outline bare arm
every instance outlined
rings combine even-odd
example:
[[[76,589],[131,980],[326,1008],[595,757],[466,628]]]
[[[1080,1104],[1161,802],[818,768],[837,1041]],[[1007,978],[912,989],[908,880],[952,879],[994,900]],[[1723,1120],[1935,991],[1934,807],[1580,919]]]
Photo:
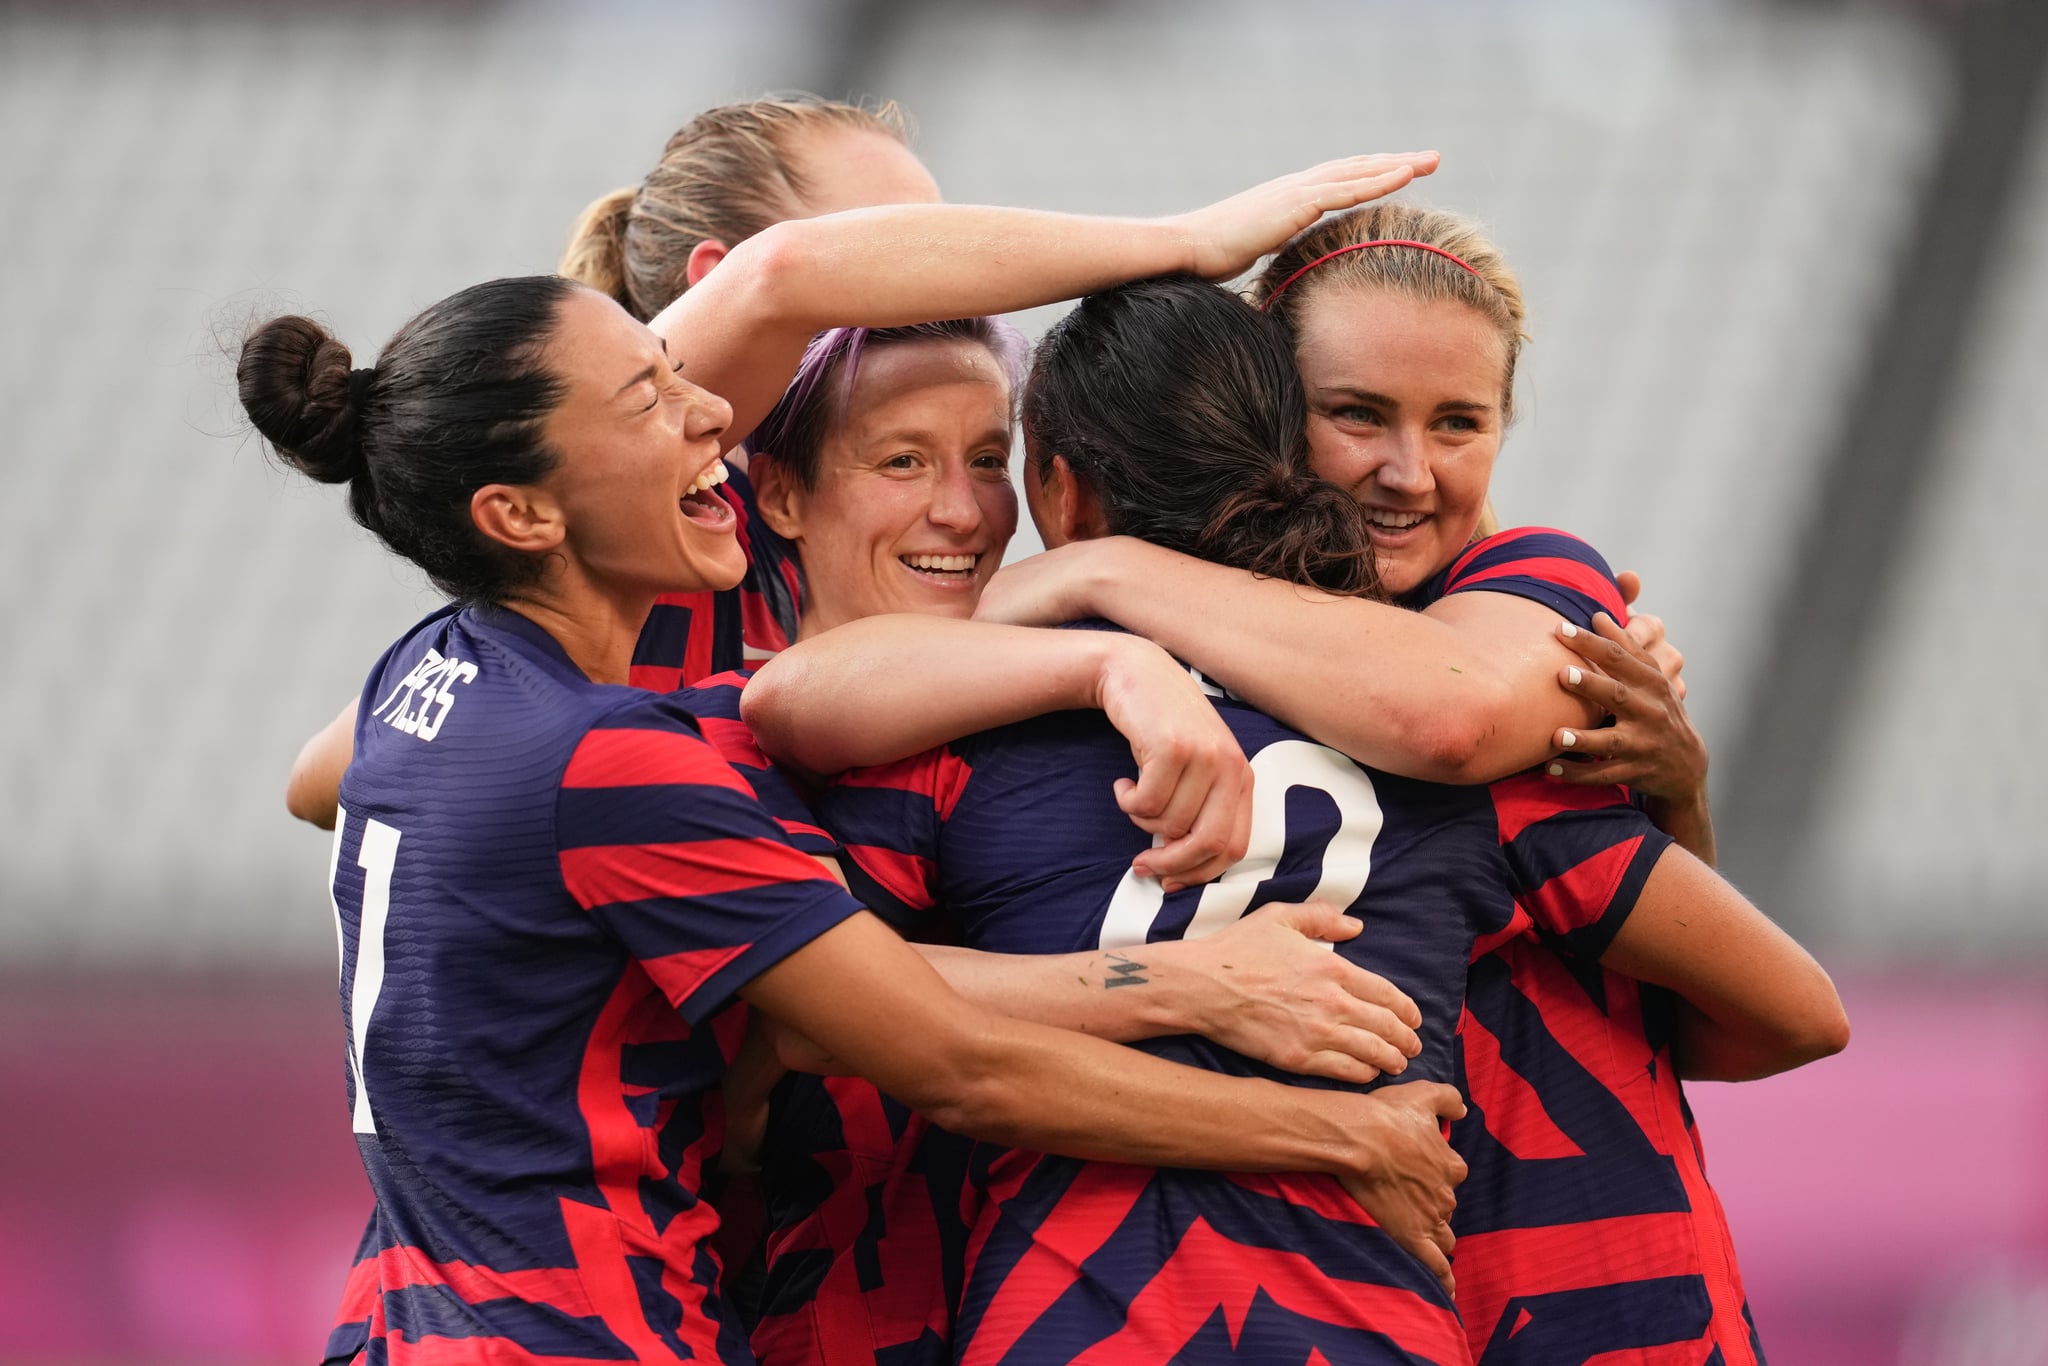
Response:
[[[1249,834],[1251,775],[1240,746],[1190,674],[1160,648],[1136,636],[1102,631],[1043,631],[897,613],[852,622],[798,643],[761,667],[743,695],[742,713],[766,753],[807,773],[821,775],[902,759],[973,733],[1064,709],[1100,709],[1130,743],[1140,776],[1119,783],[1117,802],[1139,827],[1165,842],[1134,861],[1140,873],[1161,877],[1168,892],[1215,878],[1245,853]]]
[[[328,831],[334,828],[339,808],[339,784],[353,754],[353,734],[359,703],[353,698],[328,724],[305,742],[294,762],[287,782],[286,806],[291,815]]]
[[[728,446],[745,437],[780,397],[810,336],[824,328],[843,325],[896,326],[943,318],[1002,313],[1078,296],[1128,280],[1185,269],[1215,279],[1235,275],[1318,217],[1389,193],[1437,166],[1435,153],[1347,158],[1279,179],[1202,210],[1162,219],[1118,219],[960,205],[922,205],[873,208],[778,224],[735,246],[717,268],[654,319],[651,325],[683,362],[685,377],[731,401],[735,418],[725,437]]]
[[[1554,754],[1553,734],[1563,726],[1589,727],[1598,717],[1592,705],[1557,688],[1557,676],[1574,658],[1555,637],[1559,616],[1539,603],[1500,593],[1453,594],[1421,614],[1383,603],[1338,597],[1187,557],[1130,538],[1116,537],[1070,545],[1001,570],[987,589],[979,615],[987,619],[1031,625],[1102,615],[1162,645],[1262,710],[1369,765],[1407,776],[1452,783],[1487,782],[1527,768]]]
[[[1089,1037],[1002,1018],[957,997],[922,959],[871,915],[843,922],[755,979],[741,994],[818,1042],[876,1084],[956,1132],[1089,1159],[1219,1170],[1322,1172],[1338,1177],[1390,1232],[1443,1278],[1449,1274],[1435,1225],[1448,1218],[1463,1165],[1441,1140],[1436,1121],[1465,1109],[1453,1088],[1424,1083],[1385,1089],[1371,1095],[1299,1088],[1199,1071]]]
[[[1194,1033],[1284,1070],[1365,1084],[1383,1073],[1397,1076],[1420,1050],[1420,1012],[1399,988],[1330,951],[1331,944],[1356,937],[1363,923],[1325,904],[1267,906],[1209,936],[1085,953],[1037,956],[988,953],[950,946],[915,946],[956,992],[998,1014],[1120,1042]]]
[[[1682,1023],[1677,1056],[1682,1077],[1711,1080],[1746,1080],[1782,1072],[1840,1051],[1848,1043],[1849,1023],[1831,980],[1812,957],[1717,874],[1682,849],[1668,849],[1651,873],[1636,905],[1602,959],[1603,967],[1676,991],[1693,1012]]]

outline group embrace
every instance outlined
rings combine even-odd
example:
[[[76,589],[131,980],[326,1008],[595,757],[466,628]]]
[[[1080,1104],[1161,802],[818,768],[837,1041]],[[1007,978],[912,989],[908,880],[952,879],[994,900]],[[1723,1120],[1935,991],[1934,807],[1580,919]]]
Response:
[[[1434,152],[1333,161],[1170,219],[1112,219],[944,204],[893,112],[792,97],[713,109],[676,134],[649,179],[590,208],[558,273],[480,283],[426,309],[363,367],[316,321],[281,316],[250,331],[237,368],[242,405],[283,461],[347,490],[353,515],[450,599],[402,636],[293,771],[292,810],[331,828],[351,1116],[376,1202],[327,1352],[334,1362],[1053,1363],[1759,1363],[1764,1360],[1680,1080],[1758,1078],[1841,1049],[1848,1024],[1825,972],[1714,872],[1704,749],[1685,716],[1679,657],[1597,550],[1559,529],[1498,529],[1488,499],[1526,319],[1514,273],[1473,222],[1385,197],[1437,168]],[[1025,502],[1048,551],[998,571],[1020,515],[1010,465],[1021,428]],[[1080,299],[1033,349],[999,315]]]

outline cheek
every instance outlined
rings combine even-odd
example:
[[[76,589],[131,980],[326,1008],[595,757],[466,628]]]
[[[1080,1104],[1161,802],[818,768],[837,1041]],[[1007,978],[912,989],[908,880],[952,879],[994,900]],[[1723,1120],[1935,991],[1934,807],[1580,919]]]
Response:
[[[977,498],[984,524],[993,538],[992,550],[999,556],[1017,528],[1019,516],[1017,495],[1014,486],[1006,480],[1000,483],[991,481],[978,486]]]
[[[1369,442],[1355,435],[1344,432],[1326,418],[1312,416],[1308,428],[1308,437],[1312,470],[1320,478],[1349,490],[1361,482],[1381,463],[1374,455]]]
[[[1498,449],[1498,441],[1490,439],[1472,443],[1453,458],[1439,464],[1437,475],[1439,488],[1447,493],[1461,511],[1469,509],[1475,514],[1489,496],[1491,475]]]

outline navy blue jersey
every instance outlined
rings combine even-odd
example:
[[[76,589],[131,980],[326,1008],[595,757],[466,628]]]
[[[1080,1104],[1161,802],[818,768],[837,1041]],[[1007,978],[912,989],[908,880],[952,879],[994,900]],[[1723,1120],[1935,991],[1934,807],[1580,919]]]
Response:
[[[351,1114],[377,1206],[358,1280],[375,1279],[367,1330],[368,1359],[748,1361],[747,1346],[717,1295],[717,1263],[704,1243],[717,1221],[702,1199],[705,1161],[721,1139],[715,1088],[744,1026],[743,1012],[724,1009],[740,986],[859,909],[810,857],[796,850],[676,699],[590,683],[543,630],[510,611],[447,609],[428,618],[380,660],[362,697],[354,760],[343,782],[333,867]]]
[[[819,797],[816,811],[848,853],[855,892],[899,924],[942,904],[970,947],[1017,954],[1116,949],[1211,932],[1268,902],[1325,899],[1364,919],[1366,932],[1336,950],[1408,991],[1423,1012],[1422,1051],[1401,1080],[1453,1080],[1466,966],[1477,942],[1506,932],[1519,915],[1508,889],[1522,851],[1502,844],[1488,793],[1419,783],[1366,769],[1228,696],[1215,699],[1250,759],[1257,778],[1251,852],[1218,881],[1170,895],[1129,868],[1148,842],[1115,805],[1113,782],[1135,774],[1128,746],[1099,713],[1063,713],[980,735],[901,763],[851,774]],[[961,1362],[1060,1362],[1092,1350],[1116,1362],[1227,1357],[1238,1343],[1253,1359],[1391,1362],[1464,1362],[1466,1341],[1443,1291],[1327,1178],[1155,1171],[977,1145],[972,1174],[970,1258],[954,1344]],[[1203,1039],[1184,1035],[1138,1046],[1192,1066],[1307,1085],[1341,1085],[1282,1074]]]
[[[1547,881],[1517,890],[1525,902],[1549,901],[1549,918],[1579,918],[1588,928],[1573,937],[1533,930],[1509,936],[1472,967],[1463,1032],[1469,1111],[1451,1136],[1471,1170],[1454,1219],[1459,1306],[1480,1366],[1543,1366],[1605,1354],[1672,1353],[1670,1359],[1759,1366],[1763,1358],[1744,1298],[1724,1213],[1705,1176],[1702,1149],[1671,1058],[1676,1002],[1670,993],[1600,968],[1595,960],[1669,841],[1617,788],[1580,788],[1521,774],[1493,785],[1503,840],[1545,839],[1560,854]],[[1583,540],[1549,528],[1517,528],[1477,542],[1413,598],[1417,608],[1453,592],[1505,592],[1539,602],[1585,630],[1600,611],[1625,625],[1627,611],[1606,560]]]

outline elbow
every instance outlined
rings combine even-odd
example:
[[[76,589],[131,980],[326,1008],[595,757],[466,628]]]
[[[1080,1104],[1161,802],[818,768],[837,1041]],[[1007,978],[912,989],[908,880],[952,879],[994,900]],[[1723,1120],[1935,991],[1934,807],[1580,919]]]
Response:
[[[1795,1032],[1787,1049],[1798,1059],[1787,1066],[1795,1067],[1838,1054],[1847,1048],[1851,1035],[1850,1023],[1838,997],[1830,987],[1825,1005],[1814,1009]]]
[[[749,680],[740,697],[740,717],[763,753],[773,760],[810,775],[832,774],[851,766],[829,751],[836,727],[797,725],[794,713],[796,701],[806,689],[802,660],[785,655],[767,663]]]
[[[1412,775],[1422,780],[1455,785],[1466,785],[1490,782],[1505,775],[1488,767],[1496,764],[1490,743],[1500,730],[1488,716],[1465,709],[1446,709],[1415,718],[1409,729],[1410,741],[1417,765],[1422,771]]]
[[[818,256],[812,242],[813,231],[802,219],[775,224],[737,244],[719,264],[716,277],[734,297],[730,307],[761,324],[793,321],[807,295],[804,279],[806,266]]]
[[[1013,1144],[1025,1141],[1032,1111],[1014,1080],[1013,1052],[1006,1032],[987,1012],[975,1012],[976,1018],[950,1033],[920,1072],[915,1092],[902,1098],[943,1128],[956,1133],[993,1142]]]
[[[285,806],[290,816],[325,830],[333,830],[338,816],[338,790],[320,765],[310,762],[302,755],[300,761],[295,763],[286,785]]]

